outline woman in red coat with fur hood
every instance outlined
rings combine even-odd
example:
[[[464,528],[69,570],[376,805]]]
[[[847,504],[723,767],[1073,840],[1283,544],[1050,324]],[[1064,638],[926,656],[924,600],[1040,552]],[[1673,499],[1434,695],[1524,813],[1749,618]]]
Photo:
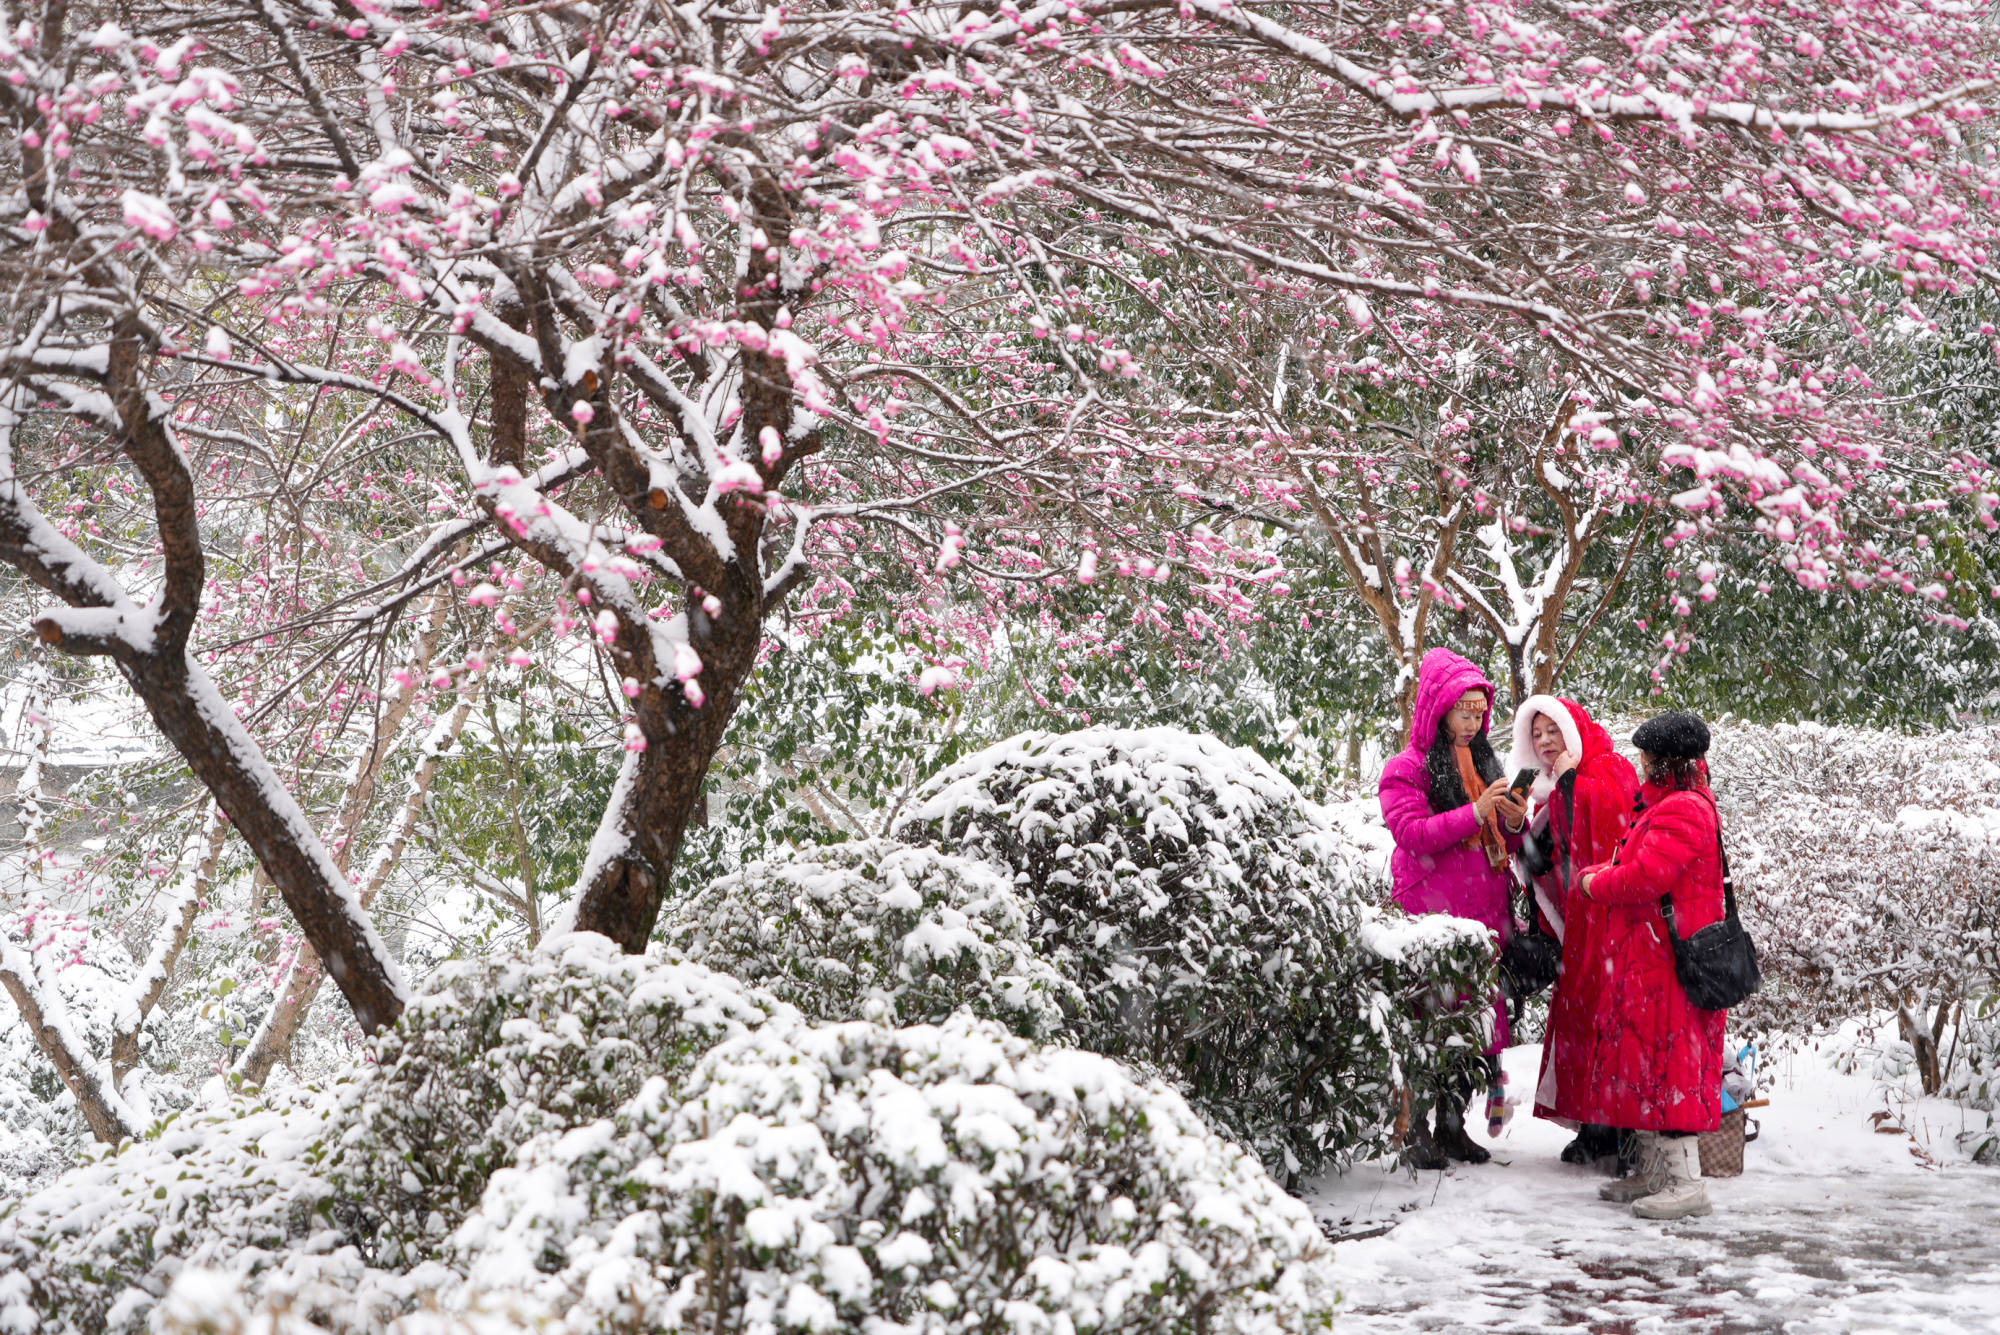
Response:
[[[1562,969],[1552,993],[1535,1102],[1536,1115],[1579,1127],[1581,1133],[1562,1157],[1576,1163],[1617,1150],[1617,1123],[1610,1120],[1611,1104],[1601,1093],[1608,1073],[1598,1068],[1604,1054],[1596,1042],[1608,976],[1603,967],[1610,910],[1574,894],[1576,872],[1610,859],[1630,820],[1640,781],[1607,732],[1576,702],[1538,694],[1521,703],[1514,718],[1514,768],[1536,768],[1535,809],[1530,831],[1547,869],[1533,879],[1534,896],[1544,928],[1562,940]]]
[[[1588,912],[1603,914],[1602,938],[1583,963],[1598,974],[1598,1007],[1591,1042],[1576,1056],[1592,1078],[1589,1109],[1602,1122],[1639,1131],[1641,1168],[1633,1176],[1600,1189],[1605,1199],[1631,1202],[1640,1218],[1671,1219],[1710,1212],[1710,1203],[1700,1170],[1697,1134],[1719,1127],[1725,1012],[1696,1008],[1679,980],[1661,898],[1670,895],[1679,934],[1685,938],[1720,920],[1726,911],[1718,808],[1707,782],[1708,727],[1697,716],[1676,710],[1650,720],[1634,733],[1644,777],[1634,821],[1608,862],[1579,872],[1574,892]]]

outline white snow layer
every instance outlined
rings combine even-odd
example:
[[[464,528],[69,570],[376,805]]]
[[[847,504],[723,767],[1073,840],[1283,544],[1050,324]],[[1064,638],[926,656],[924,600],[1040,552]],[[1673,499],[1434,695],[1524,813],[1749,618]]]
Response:
[[[1829,1069],[1823,1054],[1808,1051],[1774,1066],[1770,1106],[1752,1111],[1762,1133],[1746,1150],[1744,1176],[1711,1181],[1712,1215],[1675,1224],[1650,1223],[1596,1197],[1602,1174],[1558,1161],[1569,1131],[1520,1111],[1494,1141],[1472,1128],[1496,1157],[1487,1165],[1411,1177],[1374,1163],[1311,1185],[1304,1193],[1321,1219],[1346,1234],[1392,1224],[1387,1234],[1336,1245],[1335,1268],[1347,1299],[1336,1327],[1345,1335],[1439,1332],[1774,1332],[1801,1335],[2000,1332],[2000,1169],[1969,1164],[1950,1147],[1965,1122],[1985,1116],[1944,1100],[1886,1100],[1878,1082]],[[1505,1057],[1512,1092],[1532,1091],[1542,1051],[1538,1045],[1512,1048]],[[1886,1106],[1880,1131],[1870,1115]]]

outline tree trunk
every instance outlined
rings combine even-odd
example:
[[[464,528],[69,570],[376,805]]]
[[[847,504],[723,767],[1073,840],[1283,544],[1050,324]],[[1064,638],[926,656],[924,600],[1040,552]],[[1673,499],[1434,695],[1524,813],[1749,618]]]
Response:
[[[1898,1010],[1899,1029],[1902,1037],[1911,1044],[1921,1083],[1924,1095],[1935,1095],[1942,1089],[1942,1074],[1935,1034],[1925,1022],[1921,1000],[1906,995]]]
[[[0,986],[4,986],[20,1010],[23,1021],[74,1097],[93,1135],[104,1144],[115,1145],[136,1137],[140,1129],[133,1125],[130,1112],[109,1085],[108,1073],[94,1067],[73,1032],[43,1009],[31,958],[7,941],[0,941]]]
[[[570,926],[607,935],[629,953],[642,953],[647,947],[667,893],[683,839],[700,808],[707,772],[724,738],[761,643],[762,621],[746,598],[712,621],[702,616],[709,633],[690,635],[705,664],[699,680],[707,696],[701,708],[691,707],[676,685],[646,692],[639,714],[646,749],[630,754],[598,832]]]
[[[157,596],[144,606],[137,605],[109,570],[53,530],[13,474],[12,432],[19,419],[13,399],[0,404],[0,558],[69,606],[49,609],[34,624],[41,642],[75,655],[111,657],[159,727],[252,849],[354,1009],[362,1028],[370,1033],[399,1015],[406,998],[393,960],[308,820],[250,734],[187,649],[206,581],[205,559],[193,478],[163,406],[147,385],[142,366],[152,354],[149,330],[130,313],[119,319],[105,348],[102,392],[83,397],[80,409],[119,449],[143,480],[152,502],[162,564]]]
[[[156,659],[121,665],[160,729],[201,780],[265,868],[293,916],[349,1002],[363,1031],[371,1033],[399,1017],[406,998],[386,947],[301,810],[204,673],[190,664]]]

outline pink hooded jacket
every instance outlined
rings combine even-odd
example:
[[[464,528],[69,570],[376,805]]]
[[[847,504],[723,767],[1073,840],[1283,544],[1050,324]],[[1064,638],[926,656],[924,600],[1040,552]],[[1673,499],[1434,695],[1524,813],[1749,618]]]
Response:
[[[1471,803],[1437,814],[1431,810],[1427,752],[1442,719],[1464,693],[1477,688],[1487,695],[1488,709],[1482,728],[1490,723],[1494,687],[1479,668],[1456,653],[1441,648],[1429,651],[1420,664],[1417,695],[1408,746],[1386,764],[1379,787],[1380,805],[1396,846],[1391,861],[1394,900],[1411,914],[1442,913],[1483,922],[1502,941],[1511,931],[1508,872],[1490,867],[1484,851],[1470,842],[1478,828],[1475,810]],[[1494,1052],[1505,1046],[1509,1034],[1503,1005],[1498,1010]],[[1509,847],[1518,845],[1518,836],[1508,836]]]
[[[1483,851],[1469,842],[1477,831],[1477,817],[1471,804],[1438,814],[1431,811],[1427,753],[1441,720],[1467,691],[1477,689],[1487,694],[1489,723],[1494,688],[1478,667],[1450,650],[1432,649],[1422,660],[1409,744],[1387,763],[1379,785],[1382,812],[1396,845],[1391,864],[1394,900],[1410,913],[1444,913],[1475,919],[1502,936],[1510,930],[1507,873],[1489,866]]]

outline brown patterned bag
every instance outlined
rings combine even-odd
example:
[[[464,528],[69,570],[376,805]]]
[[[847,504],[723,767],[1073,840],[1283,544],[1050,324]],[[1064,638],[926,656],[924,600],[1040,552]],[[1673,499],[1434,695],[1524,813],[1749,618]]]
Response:
[[[1722,1114],[1719,1129],[1698,1135],[1702,1176],[1706,1177],[1729,1177],[1741,1175],[1744,1170],[1744,1148],[1747,1142],[1755,1140],[1759,1132],[1758,1123],[1749,1119],[1742,1107]]]

